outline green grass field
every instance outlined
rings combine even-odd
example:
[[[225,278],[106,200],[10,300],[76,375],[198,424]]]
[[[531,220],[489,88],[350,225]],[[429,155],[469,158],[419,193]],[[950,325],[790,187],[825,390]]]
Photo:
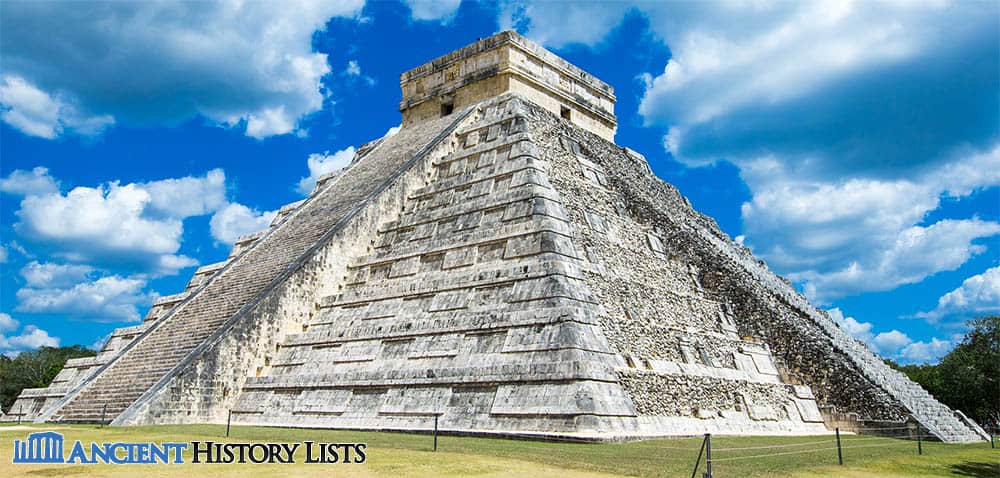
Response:
[[[1,425],[0,430],[0,477],[21,476],[184,476],[386,476],[395,477],[422,476],[556,476],[561,478],[595,476],[690,476],[701,445],[701,438],[660,440],[615,444],[577,444],[463,437],[440,436],[438,452],[432,452],[432,438],[427,435],[370,432],[234,427],[229,441],[276,442],[367,442],[367,463],[358,465],[326,465],[304,464],[300,455],[294,465],[22,465],[11,465],[13,441],[33,431],[54,430],[64,433],[66,441],[107,442],[225,441],[225,426],[212,425],[100,428],[93,426],[56,426],[48,427]],[[712,437],[715,478],[739,477],[806,476],[810,477],[919,476],[1000,477],[1000,449],[991,449],[989,444],[957,445],[924,442],[924,454],[918,457],[915,442],[860,436],[845,436],[843,440],[845,466],[838,466],[832,436],[804,437]],[[758,448],[778,445],[782,448]]]

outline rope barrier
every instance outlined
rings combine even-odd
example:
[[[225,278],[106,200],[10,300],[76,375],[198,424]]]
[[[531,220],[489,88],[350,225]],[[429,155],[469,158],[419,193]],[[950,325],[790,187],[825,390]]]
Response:
[[[904,426],[902,427],[896,427],[874,428],[861,428],[855,430],[857,431],[874,431],[893,430],[912,429],[916,429],[917,427]]]
[[[862,448],[877,447],[897,446],[901,445],[912,446],[914,445],[907,443],[890,443],[886,444],[881,444],[861,445],[842,447],[842,449]]]
[[[792,444],[778,445],[762,446],[746,447],[724,448],[715,449],[714,451],[730,451],[749,450],[792,447],[814,445],[828,443],[835,443],[835,440],[824,440],[822,441],[817,441],[800,443]]]
[[[658,449],[678,450],[689,451],[693,451],[699,448],[687,447],[674,447],[660,446],[655,447]]]
[[[843,442],[856,442],[860,441],[881,440],[911,441],[916,441],[917,436],[910,437],[909,436],[905,437],[872,437],[860,438],[842,439]],[[931,438],[935,438],[935,436],[930,434],[926,434],[918,436],[922,439]]]
[[[877,437],[853,438],[842,438],[842,442],[846,443],[849,442],[858,442],[862,441],[881,440],[899,440],[902,438],[887,437],[883,437],[879,436]]]
[[[836,450],[836,447],[829,447],[827,448],[823,448],[806,450],[802,450],[769,454],[752,455],[717,459],[713,458],[712,462],[730,461],[775,456],[797,454],[825,451]]]

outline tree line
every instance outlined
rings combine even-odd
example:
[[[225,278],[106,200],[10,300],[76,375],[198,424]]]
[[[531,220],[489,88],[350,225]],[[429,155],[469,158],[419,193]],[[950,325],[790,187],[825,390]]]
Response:
[[[61,370],[67,360],[73,358],[95,356],[96,352],[81,345],[74,345],[65,347],[41,347],[36,350],[23,352],[12,358],[0,354],[0,403],[4,411],[11,412],[10,408],[23,388],[38,388],[47,387]]]
[[[889,365],[903,372],[912,380],[918,383],[941,402],[953,409],[958,409],[983,426],[996,429],[1000,421],[1000,316],[986,316],[968,321],[969,330],[959,344],[936,364],[912,365],[902,366],[888,359]]]

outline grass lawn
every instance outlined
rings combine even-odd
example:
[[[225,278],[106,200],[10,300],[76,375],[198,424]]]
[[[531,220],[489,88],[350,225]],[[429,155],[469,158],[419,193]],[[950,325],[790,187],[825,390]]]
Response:
[[[701,445],[701,438],[645,441],[619,444],[577,444],[444,436],[439,437],[439,452],[433,452],[430,435],[373,432],[234,427],[229,441],[249,442],[367,442],[367,463],[359,465],[305,465],[301,450],[294,465],[45,465],[11,465],[13,439],[23,439],[29,432],[52,429],[64,434],[68,447],[74,440],[101,442],[225,441],[225,427],[216,425],[167,426],[100,429],[94,426],[20,427],[0,424],[0,477],[21,476],[200,476],[388,476],[392,477],[423,476],[556,476],[561,478],[597,476],[690,476]],[[832,437],[712,437],[715,478],[740,477],[805,476],[809,477],[918,476],[1000,477],[1000,449],[991,449],[989,444],[957,445],[924,442],[924,454],[918,457],[915,442],[860,436],[843,436],[845,467],[838,466]],[[777,445],[782,448],[756,448]],[[184,460],[190,462],[190,449]]]

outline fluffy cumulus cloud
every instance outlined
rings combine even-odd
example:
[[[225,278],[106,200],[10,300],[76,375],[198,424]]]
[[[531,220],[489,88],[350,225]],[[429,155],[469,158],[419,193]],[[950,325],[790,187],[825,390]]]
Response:
[[[150,305],[154,297],[144,291],[146,284],[145,280],[134,278],[125,278],[118,276],[106,276],[90,282],[79,283],[67,288],[51,287],[45,288],[25,287],[18,290],[16,294],[18,301],[15,311],[31,313],[53,314],[90,320],[107,322],[136,321],[140,319],[138,306]]]
[[[49,175],[47,168],[39,166],[34,168],[30,171],[22,170],[15,170],[5,178],[0,178],[0,192],[21,196],[36,195],[42,195],[59,191],[59,184],[53,177]]]
[[[86,281],[94,271],[93,267],[81,264],[70,264],[40,263],[36,261],[32,261],[21,269],[20,274],[28,286],[36,288],[67,287]]]
[[[336,152],[332,154],[328,152],[310,154],[307,160],[307,166],[309,171],[309,175],[301,179],[298,184],[296,190],[301,194],[306,195],[310,193],[319,177],[324,175],[341,169],[349,165],[355,154],[355,148],[352,146]]]
[[[0,80],[0,120],[28,135],[52,138],[68,133],[94,134],[114,123],[146,125],[173,124],[199,116],[218,124],[244,128],[246,135],[259,138],[297,131],[299,119],[322,108],[321,79],[330,71],[325,55],[312,51],[312,35],[332,17],[359,15],[364,0],[255,2],[228,1],[193,3],[151,2],[95,2],[82,9],[44,2],[16,2],[6,5],[0,23],[4,55],[4,75]],[[52,34],[51,25],[59,25],[59,35]]]
[[[872,350],[884,357],[899,361],[904,364],[921,363],[935,363],[955,347],[961,337],[955,335],[948,340],[936,338],[932,338],[928,341],[915,341],[905,333],[895,329],[874,334],[874,324],[867,322],[861,322],[852,317],[846,317],[838,307],[827,311],[831,318],[850,335],[857,339],[867,343]]]
[[[9,315],[5,313],[0,313],[0,354],[8,356],[16,356],[19,352],[35,349],[42,346],[57,347],[60,341],[57,337],[50,336],[47,331],[41,329],[33,325],[26,325],[17,333],[20,323]]]
[[[188,176],[183,178],[167,179],[143,183],[139,186],[149,193],[149,208],[151,212],[163,214],[167,216],[183,218],[202,215],[219,209],[227,203],[225,185],[225,173],[220,169],[215,169],[210,171],[203,177]]]
[[[19,303],[15,311],[29,313],[54,314],[87,320],[109,322],[139,320],[139,308],[150,304],[155,297],[154,293],[145,292],[146,280],[138,277],[125,278],[115,275],[108,275],[88,265],[76,264],[41,263],[32,260],[19,271],[25,285],[15,293]]]
[[[908,343],[899,353],[899,357],[903,363],[934,363],[938,361],[945,355],[954,348],[957,343],[955,341],[933,338],[927,342],[923,341]]]
[[[933,310],[916,315],[922,317],[932,321],[938,321],[944,318],[949,318],[961,320],[981,315],[1000,313],[1000,265],[989,269],[982,273],[968,278],[957,288],[945,294],[938,299],[937,305]]]
[[[213,215],[210,221],[211,236],[217,241],[224,244],[232,244],[242,235],[267,229],[278,211],[269,211],[261,212],[240,204],[233,203],[228,205]]]
[[[774,267],[803,285],[809,297],[822,302],[866,291],[890,290],[902,284],[915,283],[934,273],[956,269],[973,256],[986,251],[980,240],[1000,233],[1000,223],[975,219],[947,219],[923,225],[924,218],[939,207],[941,197],[961,197],[1000,183],[1000,146],[987,151],[968,153],[939,168],[904,179],[855,178],[816,180],[789,170],[795,167],[773,157],[761,158],[743,164],[742,176],[754,192],[754,198],[741,206],[747,242]]]
[[[843,328],[848,334],[857,339],[867,342],[874,338],[873,330],[873,324],[866,322],[860,322],[852,317],[846,317],[839,308],[834,308],[827,311],[831,318]]]
[[[80,186],[63,193],[44,167],[29,171],[16,170],[0,180],[0,192],[22,197],[14,229],[39,255],[30,254],[13,241],[7,245],[29,261],[19,269],[23,286],[16,293],[18,313],[54,314],[94,321],[137,321],[141,308],[150,304],[157,294],[148,290],[148,280],[159,276],[176,274],[179,270],[197,265],[197,261],[179,252],[183,238],[185,219],[210,215],[210,232],[217,242],[229,245],[240,235],[267,228],[276,211],[260,212],[227,200],[225,174],[221,169],[212,170],[202,175],[126,184],[114,181],[93,187]],[[5,245],[3,261],[7,261],[8,249]]]
[[[8,314],[4,313],[0,313],[0,333],[10,332],[16,330],[19,325],[19,323],[15,320]]]
[[[225,206],[225,176],[221,170],[214,170],[201,177],[191,177],[122,185],[116,181],[94,187],[77,187],[64,194],[57,190],[32,193],[22,200],[17,215],[19,220],[14,229],[21,235],[52,248],[56,256],[76,262],[124,265],[158,273],[168,273],[196,264],[194,260],[177,254],[182,236],[184,218],[204,214]],[[5,181],[24,175],[24,171],[14,171]]]
[[[664,68],[647,74],[639,111],[646,123],[668,129],[663,145],[678,161],[694,167],[725,160],[737,165],[754,199],[743,205],[744,241],[780,272],[804,284],[810,296],[822,302],[865,291],[885,290],[957,267],[984,249],[979,241],[998,232],[998,224],[967,217],[927,224],[923,219],[938,208],[940,197],[965,197],[1000,184],[1000,121],[995,106],[1000,100],[1000,26],[996,21],[1000,8],[991,2],[768,2],[719,1],[706,4],[693,2],[627,2],[603,4],[591,12],[591,5],[509,2],[502,7],[501,22],[553,47],[569,43],[598,44],[629,13],[645,16],[653,33],[669,47],[672,56],[664,61]]]
[[[22,197],[14,230],[50,260],[31,260],[19,270],[23,285],[16,293],[18,313],[54,314],[86,320],[115,322],[140,320],[140,308],[150,305],[156,294],[147,289],[149,278],[174,274],[181,269],[197,265],[197,261],[179,253],[186,218],[212,214],[211,231],[218,241],[230,243],[241,234],[266,227],[275,213],[261,213],[227,200],[225,174],[217,168],[203,175],[126,184],[115,181],[93,187],[77,187],[65,193],[60,192],[57,181],[42,167],[31,171],[17,170],[0,180],[0,191]],[[18,249],[26,258],[32,257]]]
[[[410,8],[412,17],[417,20],[426,21],[440,21],[444,23],[451,21],[457,12],[462,0],[403,0]]]
[[[93,187],[79,186],[65,193],[59,191],[58,182],[49,176],[43,167],[31,171],[15,170],[6,178],[0,179],[0,191],[25,195],[16,214],[20,220],[13,226],[16,232],[61,260],[100,268],[152,275],[174,274],[178,270],[198,264],[194,259],[178,253],[183,238],[185,218],[212,214],[211,229],[214,238],[222,243],[230,243],[241,234],[265,228],[275,212],[259,212],[227,200],[225,173],[219,169],[209,171],[204,175],[125,184],[115,181]],[[31,263],[28,268],[35,277],[51,272],[56,265]],[[84,266],[60,266],[67,268]]]
[[[43,91],[19,76],[3,75],[0,79],[0,120],[28,135],[52,139],[69,132],[84,135],[96,135],[114,123],[114,117],[104,114],[83,114],[73,103],[73,99],[55,97]]]

